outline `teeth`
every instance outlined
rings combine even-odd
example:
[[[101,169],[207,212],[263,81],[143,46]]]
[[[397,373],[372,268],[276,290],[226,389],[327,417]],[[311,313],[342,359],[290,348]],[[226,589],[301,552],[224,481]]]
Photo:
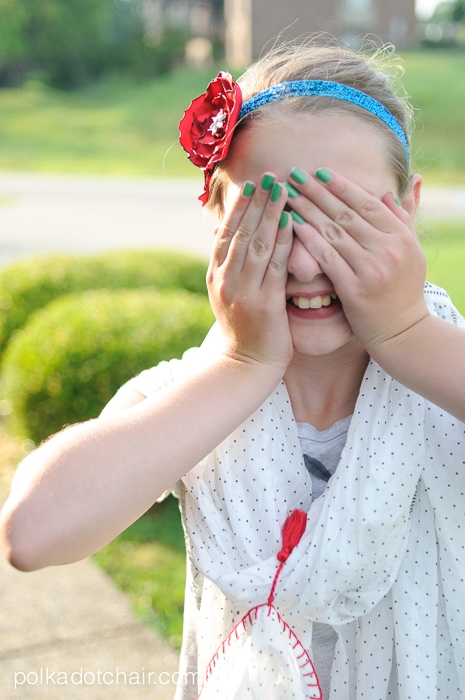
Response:
[[[301,309],[318,309],[329,306],[331,303],[331,301],[337,299],[337,294],[330,294],[332,295],[318,296],[310,298],[302,297],[292,297],[293,304]]]

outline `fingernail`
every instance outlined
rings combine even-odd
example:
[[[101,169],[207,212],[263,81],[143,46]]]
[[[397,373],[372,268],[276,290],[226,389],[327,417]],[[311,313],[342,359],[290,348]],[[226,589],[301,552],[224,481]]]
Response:
[[[280,228],[283,228],[287,226],[289,219],[289,214],[287,211],[283,211],[281,215],[279,224]]]
[[[273,186],[275,182],[275,177],[269,174],[265,174],[262,179],[261,184],[262,189],[266,191],[270,190]]]
[[[284,184],[287,190],[288,194],[290,198],[296,198],[299,194],[299,193],[290,183],[286,182]]]
[[[330,182],[332,180],[332,176],[330,172],[326,169],[324,168],[320,168],[316,170],[315,175],[321,182],[326,183]]]
[[[290,175],[294,181],[300,184],[304,184],[307,180],[308,178],[306,174],[299,168],[298,167],[294,167],[291,172]]]
[[[283,188],[281,184],[277,182],[275,182],[272,189],[270,197],[270,202],[275,202],[280,198]]]
[[[291,215],[294,221],[301,224],[305,223],[305,219],[298,214],[298,213],[293,210],[291,211]]]
[[[398,207],[401,207],[401,203],[399,199],[396,195],[393,194],[393,197],[395,202]]]
[[[246,182],[243,186],[242,190],[242,194],[246,197],[251,197],[255,191],[255,185],[251,182]]]

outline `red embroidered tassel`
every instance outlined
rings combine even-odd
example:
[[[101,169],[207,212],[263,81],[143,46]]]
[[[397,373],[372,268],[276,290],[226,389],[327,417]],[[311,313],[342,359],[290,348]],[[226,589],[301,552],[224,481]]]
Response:
[[[284,524],[282,530],[282,547],[276,557],[280,563],[272,584],[268,604],[272,605],[278,578],[284,565],[294,548],[300,541],[305,531],[307,522],[307,514],[303,511],[296,509],[289,515]]]
[[[277,555],[277,559],[281,562],[285,562],[288,558],[295,547],[300,541],[305,531],[307,522],[307,513],[297,509],[289,515],[284,524],[282,529],[283,541],[282,548]]]

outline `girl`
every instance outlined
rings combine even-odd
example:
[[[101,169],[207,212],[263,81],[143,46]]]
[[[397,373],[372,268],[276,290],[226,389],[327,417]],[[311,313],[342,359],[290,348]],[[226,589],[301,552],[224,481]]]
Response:
[[[98,419],[70,427],[41,446],[21,464],[2,515],[3,548],[13,565],[25,570],[75,561],[94,552],[123,530],[171,488],[179,495],[188,553],[182,672],[198,673],[198,687],[179,685],[176,698],[304,698],[348,700],[414,700],[430,698],[455,700],[465,692],[465,614],[461,592],[465,571],[464,527],[465,324],[445,292],[425,283],[425,259],[414,229],[422,179],[409,170],[410,109],[370,59],[341,48],[301,44],[274,49],[236,81],[222,72],[188,108],[181,123],[181,142],[206,177],[202,200],[221,214],[208,272],[208,288],[217,323],[202,347],[145,372],[122,388]]]

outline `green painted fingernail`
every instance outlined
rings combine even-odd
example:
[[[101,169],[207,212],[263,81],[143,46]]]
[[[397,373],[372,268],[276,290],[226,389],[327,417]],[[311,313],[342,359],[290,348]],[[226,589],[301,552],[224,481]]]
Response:
[[[251,182],[246,182],[243,186],[242,190],[242,194],[246,197],[251,197],[255,191],[255,185]]]
[[[270,202],[275,202],[280,198],[283,188],[281,184],[277,182],[275,182],[272,189],[270,197]]]
[[[299,168],[298,167],[294,167],[291,172],[290,175],[294,181],[300,184],[304,184],[307,180],[308,178],[306,174]]]
[[[262,179],[261,184],[262,189],[266,191],[270,190],[273,186],[275,182],[275,177],[269,174],[265,174]]]
[[[293,210],[291,211],[291,215],[294,221],[301,224],[306,223],[304,218],[298,214],[298,213]]]
[[[289,219],[289,214],[287,211],[283,211],[280,218],[280,222],[279,224],[280,228],[283,228],[287,226]]]
[[[401,203],[399,199],[395,194],[394,196],[394,200],[397,206],[400,207],[401,207]]]
[[[330,172],[326,169],[324,168],[320,168],[316,170],[315,175],[321,182],[326,183],[330,182],[332,180],[332,176]]]
[[[286,182],[284,183],[287,190],[288,194],[290,198],[296,198],[300,194],[290,183]]]

